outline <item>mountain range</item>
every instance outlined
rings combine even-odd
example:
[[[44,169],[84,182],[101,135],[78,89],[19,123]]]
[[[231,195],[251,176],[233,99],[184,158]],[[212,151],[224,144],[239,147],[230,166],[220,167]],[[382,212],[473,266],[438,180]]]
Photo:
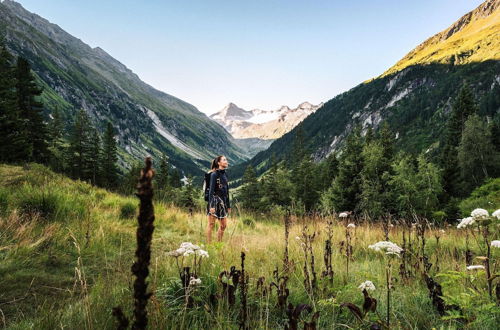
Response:
[[[257,138],[267,140],[272,140],[280,137],[292,129],[305,118],[316,111],[316,110],[324,104],[314,105],[308,102],[303,102],[295,108],[291,108],[287,106],[283,106],[278,109],[272,110],[263,110],[259,109],[245,110],[232,103],[230,103],[220,111],[209,116],[219,123],[236,139]]]
[[[288,132],[308,116],[324,104],[314,105],[308,102],[303,102],[295,108],[291,108],[287,106],[283,106],[278,109],[272,110],[264,110],[260,109],[246,110],[239,107],[235,103],[230,103],[220,111],[210,115],[210,118],[222,125],[235,139],[235,143],[245,150],[249,156],[253,156],[259,152],[268,148],[274,140]]]
[[[274,141],[268,149],[260,152],[250,160],[237,165],[232,170],[232,178],[241,178],[246,167],[250,164],[261,173],[268,168],[271,155],[275,155],[277,159],[286,159],[290,157],[294,139],[300,129],[305,146],[311,153],[314,160],[319,161],[340,149],[346,137],[357,123],[361,124],[364,132],[369,126],[376,130],[382,122],[387,122],[394,132],[397,149],[418,154],[423,151],[433,154],[438,150],[453,102],[462,86],[467,83],[473,91],[479,110],[479,114],[491,118],[499,115],[500,106],[500,0],[488,0],[459,19],[445,30],[431,37],[411,51],[393,66],[377,77],[364,82],[330,100],[290,131]]]
[[[117,132],[117,139],[119,147],[120,165],[123,169],[148,154],[157,157],[163,154],[168,155],[173,166],[181,169],[184,174],[201,175],[215,155],[225,154],[232,163],[241,162],[249,157],[235,142],[233,137],[222,127],[192,105],[178,98],[155,89],[142,81],[136,74],[99,47],[93,48],[41,17],[24,9],[19,3],[11,0],[5,0],[0,3],[0,30],[9,51],[28,60],[43,91],[42,98],[47,119],[53,109],[60,108],[68,128],[79,109],[83,109],[88,113],[98,130],[103,131],[107,121],[112,122]]]

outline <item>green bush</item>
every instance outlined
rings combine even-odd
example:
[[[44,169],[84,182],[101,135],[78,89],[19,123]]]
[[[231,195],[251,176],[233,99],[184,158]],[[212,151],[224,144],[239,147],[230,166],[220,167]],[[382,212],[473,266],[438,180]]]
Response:
[[[5,216],[7,213],[9,201],[9,195],[8,191],[3,188],[0,188],[0,216]]]
[[[246,226],[252,228],[256,227],[255,226],[255,222],[253,218],[246,216],[242,218],[242,223]]]
[[[483,208],[491,212],[495,211],[495,210],[500,208],[500,178],[494,178],[496,179],[491,179],[481,186],[472,191],[471,195],[466,199],[462,201],[459,205],[460,210],[463,216],[469,216],[471,211],[477,208]]]
[[[135,203],[129,202],[125,202],[127,203],[122,204],[120,210],[120,217],[126,219],[134,217],[136,214],[137,205]]]
[[[63,221],[65,222],[82,219],[88,216],[90,208],[89,204],[89,200],[86,196],[74,195],[72,192],[66,191],[56,186],[48,186],[44,188],[35,187],[27,184],[18,189],[11,202],[20,212],[20,214],[29,216],[37,213],[43,219],[49,221]]]
[[[24,192],[19,196],[18,203],[18,208],[21,214],[27,216],[37,214],[45,220],[54,220],[57,214],[59,207],[59,195],[45,191],[31,189]]]

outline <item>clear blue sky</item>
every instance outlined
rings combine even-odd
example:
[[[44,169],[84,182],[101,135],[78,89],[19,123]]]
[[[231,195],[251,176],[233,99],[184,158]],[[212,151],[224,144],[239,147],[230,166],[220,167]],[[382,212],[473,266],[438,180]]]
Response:
[[[379,75],[425,39],[446,28],[461,16],[479,5],[482,0],[369,0],[331,1],[257,0],[233,1],[201,0],[197,1],[161,0],[18,0],[24,7],[56,24],[93,47],[99,46],[139,75],[142,80],[163,91],[187,101],[207,113],[217,112],[230,101],[248,110],[254,108],[273,109],[283,105],[295,106],[304,101],[315,103],[326,101],[368,79]]]

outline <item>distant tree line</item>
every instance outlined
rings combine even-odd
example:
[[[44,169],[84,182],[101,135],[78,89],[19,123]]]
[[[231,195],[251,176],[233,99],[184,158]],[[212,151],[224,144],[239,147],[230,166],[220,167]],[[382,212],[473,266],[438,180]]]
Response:
[[[352,129],[340,151],[332,153],[322,162],[316,163],[311,160],[310,153],[304,146],[303,134],[299,126],[296,132],[291,158],[279,162],[272,156],[270,169],[258,180],[255,169],[248,165],[243,177],[243,184],[237,197],[246,209],[261,212],[268,212],[280,207],[290,207],[298,214],[312,211],[331,212],[353,211],[357,215],[376,220],[388,215],[410,217],[415,214],[436,219],[455,219],[460,216],[458,206],[459,202],[470,194],[473,189],[483,184],[489,179],[500,176],[500,124],[497,116],[489,122],[478,115],[474,96],[469,86],[465,84],[454,101],[438,156],[431,159],[429,151],[417,155],[395,150],[395,134],[385,122],[376,133],[369,126],[362,135],[361,125],[357,124]]]

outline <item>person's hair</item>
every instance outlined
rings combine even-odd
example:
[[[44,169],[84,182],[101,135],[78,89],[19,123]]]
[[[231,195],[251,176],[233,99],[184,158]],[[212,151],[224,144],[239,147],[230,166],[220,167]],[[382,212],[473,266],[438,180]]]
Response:
[[[215,158],[214,159],[211,163],[211,167],[210,172],[211,172],[219,168],[219,164],[218,164],[222,157],[225,157],[222,155],[220,155]]]

